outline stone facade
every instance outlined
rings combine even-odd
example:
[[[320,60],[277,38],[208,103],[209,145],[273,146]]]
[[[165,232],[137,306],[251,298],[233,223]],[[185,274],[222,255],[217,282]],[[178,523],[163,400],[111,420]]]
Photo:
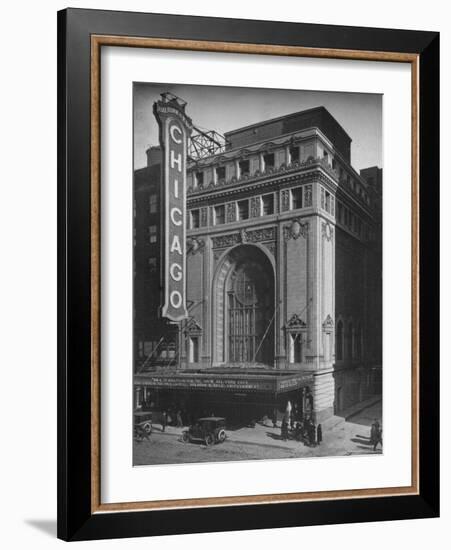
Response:
[[[312,390],[316,422],[340,412],[380,390],[381,344],[381,298],[380,187],[373,187],[353,169],[350,163],[350,139],[329,113],[320,113],[316,127],[295,128],[286,133],[289,120],[267,126],[262,122],[253,133],[247,128],[233,132],[232,142],[240,146],[230,147],[220,154],[191,164],[188,170],[188,214],[187,297],[189,319],[181,323],[178,364],[181,369],[263,365],[273,370],[313,372],[314,378]],[[339,135],[339,147],[331,140]],[[322,116],[328,123],[321,127]]]

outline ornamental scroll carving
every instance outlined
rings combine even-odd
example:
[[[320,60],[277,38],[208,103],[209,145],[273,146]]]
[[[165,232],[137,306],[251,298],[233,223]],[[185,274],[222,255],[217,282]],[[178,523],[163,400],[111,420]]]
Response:
[[[198,252],[202,251],[205,245],[205,241],[203,239],[197,238],[188,238],[187,241],[187,252],[188,256],[190,254],[194,255]]]
[[[287,323],[286,328],[291,329],[299,329],[306,328],[307,326],[306,322],[302,320],[298,314],[294,313],[290,318]]]
[[[254,242],[269,241],[276,239],[276,228],[272,227],[264,228],[256,230],[246,231],[247,242],[256,243]]]
[[[328,314],[322,325],[324,329],[332,329],[334,325],[334,323],[332,317]]]
[[[333,233],[334,231],[332,226],[328,223],[323,223],[322,226],[322,234],[324,240],[325,238],[328,242],[329,241],[333,238]]]
[[[276,227],[269,227],[255,230],[245,230],[243,229],[239,232],[220,236],[212,238],[213,248],[226,248],[239,243],[255,243],[265,241],[274,241],[276,237]]]
[[[193,318],[191,318],[188,322],[185,328],[185,333],[190,334],[195,334],[197,335],[202,333],[202,328],[197,321]]]
[[[240,233],[231,233],[233,234],[221,235],[223,236],[213,237],[212,240],[213,244],[213,248],[224,248],[232,246],[240,242]]]
[[[284,227],[284,232],[285,240],[294,239],[296,240],[301,237],[307,238],[309,226],[308,222],[302,222],[300,218],[296,218],[292,220],[290,225]]]

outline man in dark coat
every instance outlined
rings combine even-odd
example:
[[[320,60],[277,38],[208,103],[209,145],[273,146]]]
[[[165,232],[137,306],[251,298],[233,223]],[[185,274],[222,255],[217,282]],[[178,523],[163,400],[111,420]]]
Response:
[[[379,435],[380,429],[380,425],[377,419],[376,418],[371,426],[370,435],[370,442],[373,446],[373,450],[376,450],[376,447],[380,437]]]
[[[286,441],[288,438],[288,423],[286,417],[287,416],[284,416],[282,421],[281,428],[281,436],[283,441]]]
[[[317,444],[320,445],[322,441],[322,427],[320,423],[317,426]]]
[[[310,446],[316,446],[316,428],[314,423],[311,419],[310,421],[309,426],[309,434],[308,432],[309,442]]]
[[[377,447],[377,446],[380,442],[382,448],[382,430],[380,427],[379,423],[377,423],[377,426],[373,443],[373,451],[376,451]]]

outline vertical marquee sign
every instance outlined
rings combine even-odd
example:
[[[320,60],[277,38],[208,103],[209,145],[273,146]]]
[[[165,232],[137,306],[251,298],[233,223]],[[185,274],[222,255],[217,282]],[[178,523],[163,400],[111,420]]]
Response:
[[[164,301],[161,311],[162,316],[174,322],[181,321],[187,317],[186,300],[186,169],[188,140],[192,130],[192,121],[185,113],[186,102],[170,93],[164,93],[161,100],[154,103],[153,110],[159,125],[159,138],[163,153],[162,166],[162,176],[163,230],[162,234],[164,242],[163,253],[163,261]]]

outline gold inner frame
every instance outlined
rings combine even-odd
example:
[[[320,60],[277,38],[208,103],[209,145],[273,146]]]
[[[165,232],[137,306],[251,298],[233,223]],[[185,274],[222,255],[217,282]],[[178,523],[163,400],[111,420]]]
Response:
[[[138,510],[158,510],[165,509],[295,502],[341,499],[414,495],[419,494],[419,134],[419,55],[393,52],[384,52],[237,43],[102,35],[91,35],[91,42],[91,513],[99,513]],[[412,447],[411,451],[412,477],[410,486],[310,492],[181,499],[135,502],[101,503],[100,494],[100,287],[100,86],[101,77],[100,56],[102,46],[130,47],[271,55],[410,63],[411,67],[412,130],[411,151],[412,185],[411,189],[412,225],[411,275],[412,279],[412,386],[411,390],[412,406]]]

